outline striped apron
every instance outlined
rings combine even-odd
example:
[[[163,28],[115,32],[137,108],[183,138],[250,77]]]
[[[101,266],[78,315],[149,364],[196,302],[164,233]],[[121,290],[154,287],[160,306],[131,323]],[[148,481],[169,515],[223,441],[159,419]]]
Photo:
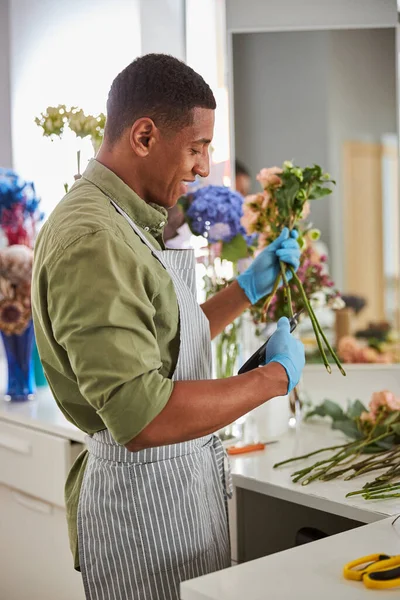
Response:
[[[212,435],[186,442],[132,452],[115,442],[108,431],[104,430],[87,438],[89,455],[79,501],[78,522],[79,558],[86,596],[90,600],[179,600],[179,582],[231,566],[227,512],[227,499],[230,495],[230,471],[225,469],[225,453],[218,436]],[[193,250],[156,250],[132,220],[113,202],[115,207],[169,273],[175,288],[180,314],[180,351],[173,380],[199,380],[211,378],[211,351],[209,322],[196,300],[195,259]]]

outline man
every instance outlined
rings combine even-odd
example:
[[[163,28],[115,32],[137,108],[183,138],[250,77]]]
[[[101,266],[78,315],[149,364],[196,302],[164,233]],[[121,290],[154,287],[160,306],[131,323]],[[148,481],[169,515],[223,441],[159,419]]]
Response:
[[[246,196],[250,193],[251,185],[251,179],[250,174],[247,168],[239,160],[235,160],[235,187],[238,192],[244,196]]]
[[[146,55],[134,61],[114,80],[109,94],[104,142],[97,156],[47,220],[36,242],[33,283],[33,312],[38,346],[45,372],[58,405],[69,420],[88,434],[88,449],[74,464],[65,488],[70,537],[76,567],[81,569],[87,599],[178,599],[180,581],[230,565],[226,504],[227,486],[222,445],[213,433],[270,398],[284,394],[297,383],[304,364],[304,347],[290,336],[287,319],[282,322],[268,347],[265,366],[247,374],[217,381],[210,380],[210,340],[251,304],[269,292],[279,271],[279,258],[298,268],[299,256],[298,243],[285,231],[231,286],[199,307],[195,296],[193,251],[165,250],[162,236],[168,208],[174,205],[196,175],[208,176],[208,148],[213,135],[215,100],[209,87],[197,73],[176,59],[163,55]]]

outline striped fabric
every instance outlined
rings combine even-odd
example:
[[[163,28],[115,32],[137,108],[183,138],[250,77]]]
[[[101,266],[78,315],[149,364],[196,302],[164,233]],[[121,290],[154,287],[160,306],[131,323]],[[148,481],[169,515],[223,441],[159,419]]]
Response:
[[[230,554],[227,515],[227,498],[230,494],[230,476],[225,467],[226,456],[219,438],[213,435],[186,442],[131,453],[115,442],[108,431],[104,430],[87,439],[89,457],[81,493],[78,515],[79,553],[86,598],[92,600],[179,600],[179,582],[230,566]],[[176,292],[180,313],[180,353],[173,380],[195,380],[211,378],[211,351],[209,322],[196,302],[195,261],[193,250],[157,251],[139,229],[117,205],[113,204],[171,275]]]

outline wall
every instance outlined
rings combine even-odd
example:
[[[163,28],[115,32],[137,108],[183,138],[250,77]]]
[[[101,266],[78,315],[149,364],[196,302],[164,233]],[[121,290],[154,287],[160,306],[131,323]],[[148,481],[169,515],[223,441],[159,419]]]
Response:
[[[328,51],[325,32],[276,32],[270,33],[238,34],[233,36],[235,139],[236,157],[248,165],[254,178],[260,167],[280,165],[285,160],[293,160],[302,165],[317,162],[326,167],[328,158],[328,75],[327,71]],[[322,230],[325,242],[330,243],[329,210],[328,202],[313,203],[312,212],[313,223]],[[256,183],[255,190],[259,189]]]
[[[76,171],[76,151],[79,146],[73,134],[61,142],[43,138],[40,129],[34,124],[34,118],[49,105],[68,104],[80,106],[88,113],[96,113],[105,109],[106,98],[111,81],[122,68],[140,54],[141,48],[139,5],[137,0],[116,0],[111,11],[109,0],[70,0],[66,2],[55,2],[51,0],[10,0],[11,32],[11,101],[14,168],[24,177],[35,181],[45,211],[49,212],[63,195],[63,182],[69,182]],[[89,141],[82,146],[84,167],[92,152]]]
[[[254,176],[261,167],[280,163],[286,159],[293,159],[301,165],[317,162],[332,174],[339,184],[333,197],[312,204],[311,220],[322,231],[323,239],[330,249],[331,271],[338,286],[342,289],[344,264],[343,245],[342,192],[340,179],[342,167],[342,144],[345,139],[371,139],[379,142],[382,135],[396,132],[395,29],[255,33],[251,34],[233,34],[235,145],[237,158],[248,164]]]
[[[11,130],[10,117],[10,64],[9,41],[9,4],[8,0],[0,0],[0,94],[0,167],[5,167],[10,168],[12,164]]]
[[[142,46],[141,50],[141,54],[154,53],[168,53],[184,61],[186,56],[185,39],[185,0],[140,0],[140,14]]]
[[[396,70],[395,29],[371,29],[367,30],[329,31],[330,56],[329,77],[329,167],[332,173],[337,174],[338,183],[335,194],[331,197],[332,239],[335,250],[332,256],[332,267],[338,284],[341,285],[344,280],[343,268],[345,259],[343,252],[343,209],[342,202],[343,192],[340,176],[342,169],[342,149],[344,140],[363,140],[379,142],[384,134],[397,133],[396,96]],[[368,215],[360,215],[360,218],[368,218]],[[396,257],[397,264],[400,259]]]

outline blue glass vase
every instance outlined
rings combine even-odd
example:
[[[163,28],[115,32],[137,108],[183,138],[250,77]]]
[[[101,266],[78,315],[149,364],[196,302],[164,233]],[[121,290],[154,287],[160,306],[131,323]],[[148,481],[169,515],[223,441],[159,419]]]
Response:
[[[19,402],[28,400],[32,398],[35,391],[35,384],[33,354],[34,334],[33,321],[31,320],[26,330],[20,335],[7,335],[3,332],[1,332],[7,359],[8,373],[8,383],[5,398],[8,401]]]

